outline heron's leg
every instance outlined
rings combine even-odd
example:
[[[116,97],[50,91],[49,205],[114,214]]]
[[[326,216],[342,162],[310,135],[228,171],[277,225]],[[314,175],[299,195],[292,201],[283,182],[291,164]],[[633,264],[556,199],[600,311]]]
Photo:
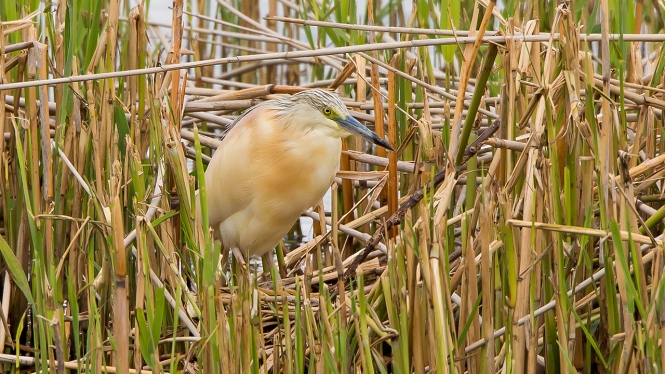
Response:
[[[243,256],[239,248],[235,247],[232,247],[231,250],[238,263],[243,270],[246,270],[246,264]]]
[[[266,280],[270,280],[270,276],[272,269],[275,269],[276,279],[278,281],[282,280],[281,279],[279,272],[274,261],[273,256],[272,250],[262,255],[263,269],[263,275],[268,279]]]

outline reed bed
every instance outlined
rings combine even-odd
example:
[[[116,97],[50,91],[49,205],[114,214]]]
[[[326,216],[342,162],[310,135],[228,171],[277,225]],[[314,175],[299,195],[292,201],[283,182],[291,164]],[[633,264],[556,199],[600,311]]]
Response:
[[[150,373],[662,373],[665,354],[663,255],[665,151],[664,3],[653,1],[523,1],[267,0],[174,1],[172,22],[150,18],[149,3],[94,0],[46,2],[22,0],[0,2],[0,268],[1,290],[0,361],[3,372]],[[254,264],[250,278],[196,217],[196,198],[215,192],[215,186],[203,186],[201,175],[227,127],[246,107],[313,87],[337,91],[354,113],[399,150],[387,153],[353,137],[345,140],[341,169],[327,199],[303,215],[313,221],[310,239],[303,242],[300,222],[276,249],[277,269]]]

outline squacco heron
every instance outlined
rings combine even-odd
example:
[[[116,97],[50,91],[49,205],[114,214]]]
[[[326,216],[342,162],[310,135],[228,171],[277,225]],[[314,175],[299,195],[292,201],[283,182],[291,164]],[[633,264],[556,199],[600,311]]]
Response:
[[[205,181],[207,188],[209,221],[217,236],[230,249],[238,248],[245,258],[254,255],[263,255],[275,247],[304,211],[317,203],[324,195],[333,181],[339,166],[342,147],[342,139],[351,135],[358,135],[377,145],[393,150],[389,144],[350,115],[342,101],[332,93],[319,89],[300,92],[292,96],[264,102],[247,110],[236,119],[215,153],[205,173]]]

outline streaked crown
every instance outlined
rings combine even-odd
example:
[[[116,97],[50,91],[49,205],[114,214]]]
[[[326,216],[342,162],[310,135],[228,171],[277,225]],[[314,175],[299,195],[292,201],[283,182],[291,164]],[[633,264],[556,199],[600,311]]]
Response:
[[[314,89],[300,92],[288,98],[278,100],[288,100],[293,103],[300,103],[309,105],[320,111],[327,107],[341,114],[347,114],[348,112],[347,108],[338,96],[328,91],[319,89]]]

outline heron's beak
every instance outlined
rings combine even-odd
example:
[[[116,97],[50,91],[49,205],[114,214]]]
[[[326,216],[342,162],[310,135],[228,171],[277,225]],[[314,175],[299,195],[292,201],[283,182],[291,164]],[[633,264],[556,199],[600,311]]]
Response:
[[[360,136],[373,143],[380,146],[392,151],[395,151],[388,142],[382,139],[376,134],[370,130],[368,128],[353,117],[349,115],[345,118],[338,119],[336,120],[342,128],[351,133]]]

